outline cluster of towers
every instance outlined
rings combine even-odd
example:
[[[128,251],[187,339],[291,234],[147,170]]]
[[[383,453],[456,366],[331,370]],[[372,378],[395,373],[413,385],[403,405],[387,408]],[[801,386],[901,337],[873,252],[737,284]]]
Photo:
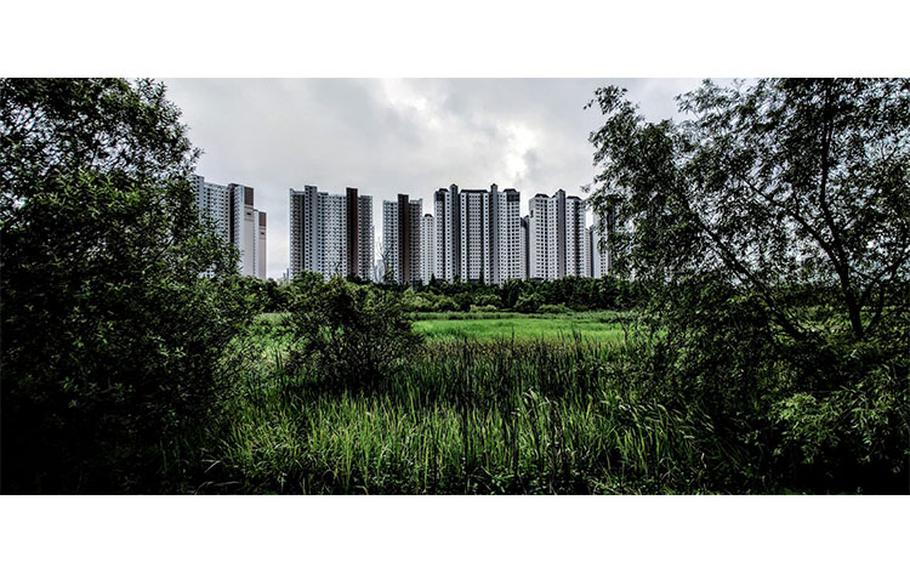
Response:
[[[306,185],[302,190],[290,189],[289,229],[289,271],[292,276],[305,272],[316,272],[328,277],[336,275],[348,277],[358,277],[365,280],[371,279],[373,266],[373,243],[372,196],[358,195],[358,188],[347,187],[345,194],[330,194],[318,191],[317,187]]]
[[[552,280],[568,276],[599,277],[610,271],[610,259],[603,234],[605,224],[596,219],[592,227],[586,227],[586,203],[578,197],[568,196],[560,189],[551,196],[537,194],[529,202],[529,215],[520,216],[520,194],[514,187],[501,190],[494,184],[488,189],[460,189],[455,184],[434,193],[432,214],[423,214],[423,201],[403,194],[382,203],[382,240],[378,248],[379,260],[374,262],[372,197],[358,194],[357,188],[348,188],[343,196],[320,192],[313,186],[290,190],[290,277],[308,271],[320,273],[327,277],[334,275],[354,276],[367,280],[415,284],[432,280],[479,282],[497,284],[516,279]]]

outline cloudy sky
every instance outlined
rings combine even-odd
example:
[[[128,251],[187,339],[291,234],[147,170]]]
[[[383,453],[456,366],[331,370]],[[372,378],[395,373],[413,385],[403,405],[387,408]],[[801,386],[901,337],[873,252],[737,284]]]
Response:
[[[279,278],[288,266],[288,188],[315,184],[320,190],[339,194],[350,185],[373,197],[376,238],[381,235],[381,202],[403,192],[423,200],[425,212],[431,212],[433,190],[456,182],[461,188],[514,187],[522,192],[522,214],[526,213],[528,199],[537,192],[551,193],[559,188],[583,197],[580,187],[593,181],[592,148],[586,137],[602,120],[597,109],[582,109],[599,85],[622,84],[650,120],[676,116],[674,96],[698,86],[699,79],[612,80],[608,79],[475,79],[428,80],[374,79],[302,79],[280,80],[238,79],[166,79],[170,96],[182,109],[192,142],[204,151],[196,172],[215,183],[241,183],[255,188],[255,207],[268,213],[268,277]]]

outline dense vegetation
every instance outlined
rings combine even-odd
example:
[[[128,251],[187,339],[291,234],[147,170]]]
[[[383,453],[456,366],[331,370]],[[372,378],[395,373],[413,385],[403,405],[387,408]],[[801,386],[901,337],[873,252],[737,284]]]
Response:
[[[198,466],[199,431],[220,388],[214,369],[223,349],[243,324],[244,297],[234,275],[235,253],[198,222],[189,180],[195,156],[179,122],[179,111],[166,99],[163,86],[146,81],[0,80],[0,311],[2,315],[2,488],[3,492],[139,492],[172,490]]]
[[[511,280],[500,286],[479,283],[432,281],[425,285],[410,287],[386,283],[377,284],[363,283],[380,289],[401,293],[404,310],[414,312],[439,312],[466,311],[479,312],[512,311],[524,313],[564,313],[570,311],[609,310],[623,310],[632,308],[645,297],[646,291],[631,281],[609,276],[598,279],[570,277],[554,281],[533,281]],[[290,309],[294,289],[321,278],[317,273],[300,275],[300,282],[291,285],[281,284],[272,280],[247,280],[244,284],[247,294],[260,312],[283,312]]]
[[[237,342],[226,366],[234,375],[232,392],[224,399],[222,420],[210,438],[220,440],[208,457],[212,466],[198,491],[345,493],[684,492],[907,492],[905,468],[907,388],[896,368],[881,367],[868,379],[821,402],[804,394],[807,367],[824,361],[803,359],[805,351],[778,351],[770,337],[757,331],[745,298],[729,300],[743,309],[731,314],[728,305],[703,316],[712,320],[712,330],[688,339],[704,348],[682,354],[670,352],[667,333],[655,333],[644,314],[623,314],[615,334],[605,336],[566,326],[561,335],[517,334],[484,338],[490,323],[515,316],[452,313],[455,322],[477,324],[477,329],[461,327],[461,334],[405,338],[408,353],[387,359],[398,363],[386,373],[351,373],[340,389],[337,375],[318,359],[303,367],[294,359],[299,339],[291,315],[262,316]],[[329,304],[341,303],[369,318],[371,295],[395,294],[370,287],[355,293],[355,285],[338,280],[319,286],[318,295]],[[341,350],[349,349],[343,336],[335,336]],[[847,372],[860,370],[865,363],[858,359]],[[326,331],[335,327],[335,320],[326,319]],[[428,321],[446,321],[440,314]]]
[[[597,211],[613,213],[619,230],[610,243],[618,272],[611,278],[509,283],[501,287],[435,282],[416,290],[304,276],[286,285],[236,277],[234,253],[197,222],[187,179],[196,158],[175,109],[153,81],[0,81],[0,315],[2,322],[2,491],[10,492],[575,493],[602,492],[910,492],[910,81],[762,81],[723,89],[710,83],[679,101],[695,118],[685,123],[648,123],[616,88],[601,89],[594,102],[604,114],[604,126],[591,137],[600,171],[591,195]],[[540,321],[595,322],[595,328],[570,324],[565,333],[532,333]],[[437,333],[445,322],[465,321],[482,327]],[[485,334],[501,320],[522,332]]]

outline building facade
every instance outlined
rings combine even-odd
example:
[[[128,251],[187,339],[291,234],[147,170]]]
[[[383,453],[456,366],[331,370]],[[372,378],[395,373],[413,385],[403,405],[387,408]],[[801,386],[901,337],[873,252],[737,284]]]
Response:
[[[421,253],[422,199],[410,200],[407,194],[398,194],[396,201],[383,201],[383,242],[382,246],[383,278],[387,281],[409,284],[418,284],[421,280]]]
[[[203,176],[194,175],[191,179],[199,218],[224,240],[231,243],[239,252],[238,270],[242,275],[266,278],[266,256],[267,236],[265,214],[254,208],[254,188],[234,183],[223,185],[206,182]]]
[[[565,237],[565,270],[563,276],[569,276],[580,277],[585,276],[585,266],[584,245],[586,224],[585,219],[585,202],[576,196],[570,196],[565,198],[565,208],[566,214],[564,239]]]
[[[347,188],[346,194],[331,194],[318,191],[317,187],[308,185],[299,190],[292,187],[289,191],[289,272],[291,278],[306,272],[316,272],[327,278],[334,276],[355,277],[369,280],[372,274],[373,252],[372,197],[359,195],[357,188]]]
[[[530,277],[529,274],[530,261],[529,256],[529,216],[526,215],[520,218],[520,278],[526,280]]]
[[[580,277],[587,275],[585,246],[586,206],[584,201],[574,196],[566,196],[564,190],[560,189],[551,196],[537,194],[529,202],[528,231],[528,277],[534,279],[551,280],[572,276]]]
[[[436,224],[436,236],[435,275],[437,279],[452,282],[460,276],[461,262],[460,206],[459,189],[457,185],[453,184],[446,188],[439,188],[434,195],[434,217]]]
[[[491,217],[490,194],[485,190],[465,189],[460,192],[460,224],[461,258],[460,275],[462,281],[492,283],[491,232]]]
[[[422,281],[426,284],[435,278],[436,264],[436,222],[432,214],[427,213],[423,216],[421,224],[421,271]]]
[[[497,193],[495,184],[491,190],[492,202],[495,206],[491,218],[493,225],[491,232],[492,238],[492,248],[493,284],[501,284],[512,279],[523,279],[521,236],[520,193],[512,187]]]
[[[267,217],[266,213],[262,211],[258,211],[257,233],[256,254],[256,276],[262,279],[266,279],[267,263]]]

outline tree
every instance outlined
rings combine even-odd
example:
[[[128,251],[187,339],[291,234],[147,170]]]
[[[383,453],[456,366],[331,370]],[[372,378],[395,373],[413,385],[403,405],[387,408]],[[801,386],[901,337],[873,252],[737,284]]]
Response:
[[[910,370],[910,318],[908,314],[910,263],[910,80],[766,80],[720,86],[709,82],[677,99],[688,120],[647,122],[615,86],[597,90],[595,101],[605,116],[604,126],[591,134],[598,171],[591,200],[597,213],[615,213],[616,231],[608,235],[614,270],[634,278],[633,295],[648,299],[641,316],[650,329],[651,373],[655,393],[667,395],[669,406],[703,411],[721,437],[737,441],[734,478],[746,471],[768,472],[747,482],[818,491],[906,492]]]
[[[608,200],[617,201],[620,225],[635,228],[628,235],[629,256],[620,268],[642,280],[656,284],[712,273],[760,297],[779,328],[796,339],[805,338],[811,327],[802,322],[805,312],[788,306],[788,295],[796,284],[806,284],[831,290],[831,307],[841,315],[855,340],[876,332],[885,320],[905,321],[909,298],[907,286],[910,263],[910,80],[765,80],[722,87],[706,81],[700,89],[679,97],[680,110],[694,117],[682,123],[646,121],[618,88],[608,87],[597,90],[596,101],[607,120],[592,136],[596,164],[601,166],[592,200],[597,210],[605,212]]]
[[[214,363],[242,320],[242,296],[234,278],[236,254],[198,221],[189,179],[197,154],[186,137],[178,109],[166,99],[164,85],[149,81],[99,80],[5,80],[0,80],[0,290],[2,325],[2,490],[8,492],[81,492],[160,491],[191,469],[196,432],[218,393]]]

